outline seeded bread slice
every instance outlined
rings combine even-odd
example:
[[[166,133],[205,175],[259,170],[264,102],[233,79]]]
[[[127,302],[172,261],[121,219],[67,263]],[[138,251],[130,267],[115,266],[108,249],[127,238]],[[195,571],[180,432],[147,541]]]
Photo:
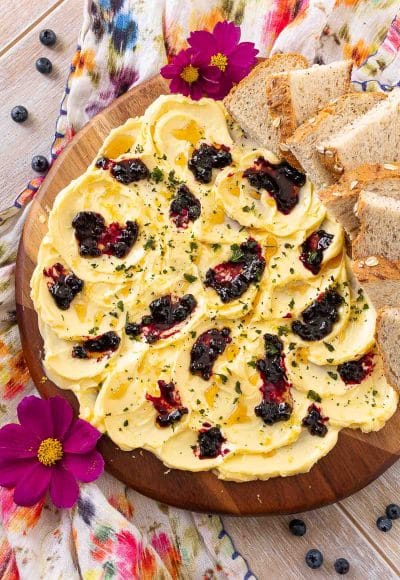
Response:
[[[357,214],[361,224],[360,230],[352,245],[353,254],[354,258],[364,258],[373,255],[379,255],[393,261],[400,261],[400,197],[396,199],[389,197],[383,197],[376,193],[361,191],[357,205]]]
[[[400,261],[391,261],[381,256],[370,256],[365,259],[355,260],[352,264],[352,269],[358,281],[367,294],[376,309],[378,310],[385,307],[400,307]]]
[[[400,390],[400,358],[399,354],[400,334],[400,309],[396,308],[385,308],[378,313],[377,324],[377,344],[383,360],[385,373],[388,382],[395,388]]]
[[[335,175],[340,175],[345,171],[350,171],[361,164],[374,163],[390,163],[394,161],[400,161],[400,89],[396,89],[384,100],[378,103],[366,113],[345,126],[333,136],[320,142],[318,149],[318,155],[322,164]]]
[[[314,184],[318,188],[332,184],[337,178],[321,162],[317,152],[320,142],[328,138],[349,123],[372,108],[378,102],[387,98],[384,93],[374,92],[351,92],[332,101],[317,114],[298,127],[294,133],[286,142],[289,149],[295,156]]]
[[[277,54],[259,64],[236,86],[230,92],[224,100],[224,105],[230,114],[254,143],[266,148],[279,155],[279,132],[277,124],[269,114],[265,95],[267,78],[272,74],[295,69],[305,68],[309,65],[307,61],[302,55],[294,54]]]
[[[350,91],[351,87],[352,60],[335,62],[327,65],[316,65],[304,70],[288,71],[274,74],[268,78],[266,86],[267,102],[270,114],[274,119],[279,120],[280,141],[285,144],[287,139],[291,136],[299,125],[314,115],[325,105],[330,101]]]
[[[374,193],[382,197],[387,197],[400,198],[400,163],[391,163],[389,164],[375,164],[363,165],[352,171],[346,172],[336,184],[318,191],[318,195],[330,214],[334,216],[339,223],[341,223],[350,239],[354,239],[358,233],[360,226],[360,220],[353,210],[361,192],[362,191]],[[371,253],[376,252],[373,249]]]

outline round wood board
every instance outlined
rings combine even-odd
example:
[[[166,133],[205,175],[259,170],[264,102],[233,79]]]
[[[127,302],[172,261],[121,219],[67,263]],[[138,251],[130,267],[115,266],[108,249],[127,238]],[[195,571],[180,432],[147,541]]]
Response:
[[[382,431],[365,435],[358,431],[342,430],[336,447],[307,474],[246,483],[222,482],[212,472],[194,473],[168,469],[153,455],[147,451],[122,452],[105,435],[100,442],[100,449],[104,457],[108,471],[132,488],[156,500],[185,509],[241,515],[258,515],[300,512],[334,502],[357,491],[372,481],[394,463],[400,451],[400,414],[398,411]],[[168,92],[168,86],[161,77],[155,77],[125,94],[87,124],[74,138],[55,162],[31,207],[19,246],[16,270],[16,291],[17,313],[23,349],[32,378],[41,396],[48,397],[58,394],[71,401],[77,413],[78,405],[72,392],[59,389],[45,376],[42,366],[43,343],[38,328],[38,322],[30,297],[30,279],[36,262],[39,245],[47,230],[47,215],[58,192],[72,180],[82,174],[93,159],[104,139],[111,129],[123,123],[130,117],[140,115],[160,95]]]

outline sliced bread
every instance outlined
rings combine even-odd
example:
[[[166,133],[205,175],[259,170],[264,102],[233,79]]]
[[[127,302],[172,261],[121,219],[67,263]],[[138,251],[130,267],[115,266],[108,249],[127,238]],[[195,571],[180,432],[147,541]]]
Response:
[[[400,358],[399,354],[400,334],[400,309],[396,308],[385,308],[378,313],[377,324],[377,344],[383,360],[386,378],[391,385],[395,388],[400,389]]]
[[[356,236],[360,227],[360,220],[353,210],[361,191],[376,193],[378,195],[384,197],[400,198],[400,163],[393,163],[391,164],[375,164],[363,165],[352,171],[346,172],[336,184],[320,190],[318,192],[319,197],[329,212],[341,223],[350,239],[354,239]]]
[[[327,65],[315,65],[304,70],[287,71],[274,74],[267,79],[266,89],[267,99],[270,115],[279,123],[280,141],[284,144],[289,137],[293,134],[296,128],[306,120],[313,116],[325,105],[330,101],[350,91],[351,87],[352,60],[335,62]]]
[[[352,245],[353,258],[365,258],[372,255],[379,255],[393,261],[400,261],[400,198],[396,199],[389,197],[383,197],[376,193],[362,191],[359,196],[356,212],[360,221],[360,230]]]
[[[378,310],[385,307],[400,307],[400,261],[391,261],[381,256],[370,256],[365,259],[355,260],[352,264],[352,269],[358,281],[367,294],[376,309]]]
[[[394,161],[400,161],[400,89],[396,89],[384,100],[378,103],[366,113],[345,126],[338,132],[329,138],[320,142],[318,149],[318,155],[322,164],[335,175],[340,175],[345,171],[349,171],[362,164],[373,163],[390,163]]]
[[[276,54],[256,66],[238,85],[234,87],[224,101],[226,109],[252,141],[258,145],[266,148],[279,155],[279,131],[276,123],[269,113],[265,95],[267,78],[272,74],[295,69],[305,68],[309,65],[307,61],[302,55],[294,54]]]
[[[318,113],[298,127],[292,136],[286,141],[286,145],[300,163],[303,169],[307,172],[310,179],[318,189],[333,183],[337,178],[321,163],[317,151],[320,142],[328,138],[349,123],[372,108],[379,101],[386,99],[386,94],[377,92],[351,92],[332,101]]]

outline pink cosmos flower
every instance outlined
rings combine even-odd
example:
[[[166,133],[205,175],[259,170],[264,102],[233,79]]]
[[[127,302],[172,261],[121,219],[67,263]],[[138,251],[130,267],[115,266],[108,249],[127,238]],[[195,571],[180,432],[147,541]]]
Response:
[[[160,72],[164,78],[171,79],[170,87],[171,93],[180,93],[186,96],[190,96],[194,100],[198,100],[204,96],[211,96],[214,98],[221,98],[218,94],[220,87],[218,81],[221,75],[220,71],[217,67],[209,65],[209,60],[208,55],[204,55],[197,53],[191,49],[183,49],[172,59],[171,63],[163,67]]]
[[[255,64],[258,52],[253,42],[239,42],[241,34],[240,27],[236,26],[233,22],[223,21],[216,24],[212,33],[205,30],[192,32],[188,40],[189,44],[195,52],[199,53],[206,58],[206,62],[210,65],[218,68],[221,72],[219,93],[219,98],[226,96],[232,87],[246,76]]]
[[[98,478],[105,468],[102,456],[95,448],[101,433],[84,420],[73,418],[72,408],[66,400],[58,396],[45,400],[35,396],[27,396],[18,404],[17,413],[20,424],[8,424],[0,429],[0,485],[9,488],[14,487],[14,503],[23,506],[32,506],[42,498],[48,490],[54,505],[60,508],[71,508],[79,497],[79,487],[77,481],[90,482]]]

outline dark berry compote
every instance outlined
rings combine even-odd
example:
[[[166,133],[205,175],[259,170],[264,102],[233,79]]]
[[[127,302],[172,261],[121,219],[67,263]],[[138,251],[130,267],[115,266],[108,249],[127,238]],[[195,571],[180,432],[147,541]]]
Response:
[[[146,394],[146,400],[150,401],[158,414],[156,420],[157,424],[161,427],[167,427],[181,420],[182,416],[188,413],[188,409],[182,405],[180,395],[173,382],[166,383],[165,381],[159,379],[158,384],[160,392],[160,396],[153,396],[147,393]]]
[[[290,392],[291,385],[288,380],[285,365],[285,356],[283,350],[283,344],[278,336],[271,334],[265,334],[264,339],[265,357],[257,361],[256,367],[260,374],[262,381],[262,385],[260,388],[263,398],[262,402],[254,408],[255,414],[263,420],[265,424],[271,425],[279,421],[286,421],[290,418],[293,409],[291,393]]]
[[[302,251],[300,255],[300,259],[304,266],[315,275],[320,272],[325,250],[331,245],[334,236],[321,229],[311,234],[302,245]]]
[[[199,218],[201,213],[201,206],[200,202],[189,189],[186,185],[180,185],[173,200],[172,201],[170,206],[169,215],[174,224],[179,228],[187,228],[190,221],[193,222]]]
[[[200,335],[192,346],[190,358],[190,371],[193,375],[197,375],[201,377],[205,380],[209,380],[213,371],[213,366],[218,357],[223,353],[227,345],[231,342],[230,329],[226,327],[220,329],[212,328]]]
[[[205,286],[214,288],[223,303],[229,302],[238,298],[244,294],[252,283],[256,283],[260,281],[265,268],[265,259],[262,255],[261,247],[254,238],[250,238],[246,241],[239,245],[232,246],[233,251],[230,259],[208,270],[205,279]]]
[[[108,255],[112,255],[118,258],[123,258],[128,254],[137,239],[139,230],[137,223],[132,221],[127,221],[124,227],[116,222],[114,222],[107,226],[102,215],[98,213],[90,211],[82,211],[77,214],[72,221],[72,225],[75,230],[75,236],[79,245],[79,252],[82,257],[97,257],[103,254]]]
[[[307,427],[311,435],[323,437],[328,433],[328,429],[325,423],[330,419],[323,416],[320,407],[313,403],[308,408],[308,412],[307,416],[303,418],[302,423],[303,426]]]
[[[72,358],[84,359],[93,358],[100,359],[105,356],[109,356],[118,349],[121,339],[113,330],[93,338],[87,339],[80,344],[73,347],[72,354]]]
[[[197,306],[197,302],[195,298],[192,294],[187,294],[180,298],[174,298],[170,295],[163,296],[152,301],[149,306],[150,314],[143,317],[140,323],[134,323],[128,322],[125,327],[126,334],[133,337],[141,335],[147,343],[153,343],[161,339],[166,338],[174,334],[176,325],[186,320],[191,314]]]
[[[251,186],[259,191],[263,189],[269,193],[276,202],[278,211],[284,214],[289,214],[298,203],[300,188],[306,183],[306,176],[293,167],[285,161],[277,164],[270,163],[263,157],[259,157],[254,161],[254,165],[243,172],[243,177],[247,178]]]
[[[350,385],[360,384],[364,380],[371,374],[375,366],[373,353],[368,353],[358,360],[349,361],[338,365],[337,369],[340,376],[345,384]]]
[[[308,306],[301,314],[303,322],[297,320],[292,323],[292,331],[305,341],[316,341],[321,340],[327,336],[332,330],[334,325],[339,319],[339,309],[344,301],[343,297],[334,289],[330,289],[319,295],[317,299]]]
[[[223,436],[219,427],[209,427],[208,425],[201,429],[198,436],[198,445],[194,448],[195,454],[197,450],[198,458],[202,459],[215,458],[222,454],[222,445],[226,440]]]
[[[48,278],[47,285],[50,293],[59,309],[64,310],[69,309],[72,301],[78,293],[82,291],[84,284],[83,280],[79,278],[72,272],[68,272],[66,268],[60,263],[56,263],[43,271],[44,276]]]
[[[110,170],[111,175],[119,182],[125,185],[144,179],[148,179],[150,175],[149,170],[143,161],[137,158],[132,158],[115,161],[101,156],[96,162],[96,167],[105,170]]]
[[[202,143],[199,149],[195,149],[191,157],[188,162],[188,167],[193,174],[196,180],[204,184],[209,184],[212,180],[212,172],[213,168],[224,168],[232,163],[232,156],[228,147],[224,145],[215,146]]]

